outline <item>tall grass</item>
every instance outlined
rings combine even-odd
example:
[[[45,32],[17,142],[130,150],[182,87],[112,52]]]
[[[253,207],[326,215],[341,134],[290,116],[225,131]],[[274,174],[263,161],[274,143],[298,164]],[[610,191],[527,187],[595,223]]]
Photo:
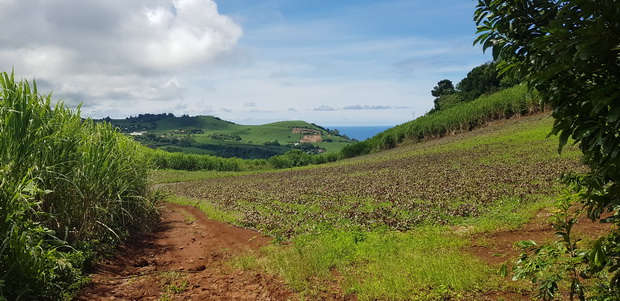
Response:
[[[459,105],[431,114],[427,114],[407,123],[402,124],[387,130],[365,141],[351,145],[345,146],[341,152],[344,158],[349,158],[391,148],[407,140],[412,141],[419,141],[444,136],[452,133],[471,130],[494,120],[512,117],[517,114],[525,115],[540,111],[541,107],[536,95],[530,93],[525,85],[520,85],[489,95],[484,95],[473,101]]]
[[[0,81],[0,238],[0,299],[19,300],[54,300],[69,299],[72,288],[82,280],[80,269],[91,252],[99,248],[99,244],[113,242],[122,237],[129,227],[140,227],[148,224],[156,214],[154,203],[147,198],[147,160],[138,144],[118,133],[109,124],[96,124],[91,120],[81,120],[78,111],[73,111],[60,102],[52,107],[50,94],[40,95],[35,84],[25,81],[15,82],[14,74],[1,73]]]

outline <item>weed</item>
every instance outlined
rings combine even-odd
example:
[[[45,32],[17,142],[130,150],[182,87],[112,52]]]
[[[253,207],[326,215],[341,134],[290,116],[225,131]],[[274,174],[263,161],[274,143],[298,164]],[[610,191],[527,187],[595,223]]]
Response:
[[[168,298],[168,294],[172,293],[173,294],[179,294],[185,292],[187,289],[189,284],[186,275],[176,271],[168,271],[160,274],[160,278],[163,283],[162,288],[163,291],[162,298]]]

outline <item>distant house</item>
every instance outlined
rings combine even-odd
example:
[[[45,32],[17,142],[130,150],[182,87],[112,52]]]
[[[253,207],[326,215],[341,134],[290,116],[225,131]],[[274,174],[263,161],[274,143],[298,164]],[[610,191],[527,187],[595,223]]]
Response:
[[[147,131],[141,131],[137,132],[132,132],[128,134],[131,136],[142,136],[142,135],[147,133]]]

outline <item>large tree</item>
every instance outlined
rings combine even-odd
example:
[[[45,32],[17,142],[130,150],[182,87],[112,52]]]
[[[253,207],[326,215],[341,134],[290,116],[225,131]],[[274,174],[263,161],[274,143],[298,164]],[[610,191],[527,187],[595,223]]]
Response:
[[[498,73],[495,62],[491,62],[480,65],[474,68],[457,84],[456,88],[463,96],[464,101],[471,101],[486,93],[490,93],[498,91],[500,87],[502,76]]]
[[[576,181],[585,187],[585,204],[591,219],[599,219],[604,211],[612,211],[612,217],[604,220],[615,224],[607,237],[600,239],[585,259],[592,273],[605,270],[612,274],[609,288],[617,293],[620,289],[620,214],[620,80],[620,0],[480,0],[474,17],[478,27],[478,36],[475,42],[483,45],[484,49],[491,49],[495,60],[500,61],[500,69],[505,72],[511,72],[524,77],[530,87],[538,91],[545,102],[553,108],[552,115],[555,119],[552,133],[560,136],[560,150],[571,137],[580,147],[584,155],[584,161],[590,168],[590,172]]]
[[[442,79],[444,80],[439,81],[437,85],[435,86],[431,92],[432,96],[436,97],[440,97],[444,95],[447,95],[455,93],[455,89],[453,84],[451,80],[446,79]]]

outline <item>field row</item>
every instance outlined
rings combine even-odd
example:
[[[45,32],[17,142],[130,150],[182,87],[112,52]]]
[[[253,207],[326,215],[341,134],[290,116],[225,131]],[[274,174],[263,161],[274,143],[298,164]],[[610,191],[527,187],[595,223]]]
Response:
[[[576,150],[567,149],[561,156],[556,153],[557,139],[545,139],[551,120],[540,115],[527,118],[520,135],[506,136],[507,132],[514,130],[514,126],[505,129],[501,126],[468,134],[467,140],[461,135],[428,143],[404,147],[380,155],[363,157],[325,166],[173,184],[168,184],[164,189],[175,194],[208,201],[223,211],[239,214],[237,223],[282,237],[289,237],[298,233],[310,231],[325,224],[347,228],[374,229],[386,226],[398,230],[407,230],[422,223],[453,224],[464,218],[476,217],[488,213],[505,201],[517,202],[525,205],[555,192],[560,186],[556,180],[562,173],[582,170]]]

